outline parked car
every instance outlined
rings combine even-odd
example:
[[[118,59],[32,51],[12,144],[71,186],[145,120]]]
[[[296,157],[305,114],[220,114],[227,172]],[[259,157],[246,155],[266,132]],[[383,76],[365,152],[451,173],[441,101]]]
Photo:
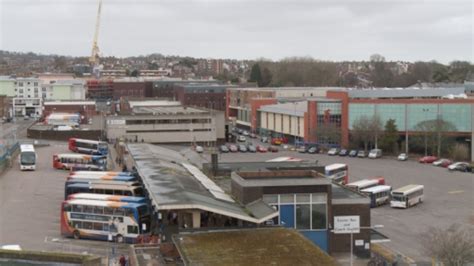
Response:
[[[257,150],[255,146],[253,145],[248,145],[247,148],[248,152],[255,153]]]
[[[195,149],[196,152],[199,153],[203,153],[204,151],[203,147],[201,146],[196,146]]]
[[[307,151],[306,147],[302,146],[299,147],[295,150],[300,153],[306,153]]]
[[[229,147],[230,152],[238,152],[238,148],[237,145],[233,144],[230,144]]]
[[[436,161],[437,159],[438,161],[438,158],[434,156],[423,156],[425,157],[421,157],[419,160],[419,163],[430,163],[430,164]]]
[[[249,136],[250,134],[248,131],[244,130],[242,134],[245,136]]]
[[[447,167],[452,164],[454,163],[451,160],[447,159],[440,159],[435,161],[432,164],[432,165],[446,168]]]
[[[257,147],[257,151],[263,153],[267,152],[267,148],[261,145],[258,145]]]
[[[339,152],[339,156],[347,156],[348,154],[348,150],[347,149],[343,149]]]
[[[237,131],[238,134],[242,134],[243,132],[243,130],[238,128]]]
[[[240,152],[247,152],[248,151],[246,146],[242,144],[241,143],[238,147]]]
[[[250,138],[257,138],[257,135],[254,133],[250,133],[249,137],[250,135]]]
[[[361,151],[358,151],[357,156],[359,158],[363,158],[367,157],[367,153],[363,150],[359,150]]]
[[[357,157],[358,151],[359,150],[351,150],[348,155],[350,157]]]
[[[265,136],[261,138],[261,142],[263,143],[267,143],[268,141],[268,137]]]
[[[408,155],[405,153],[401,153],[397,158],[397,160],[402,161],[406,161],[408,159]]]
[[[280,145],[282,144],[282,140],[279,138],[272,138],[271,143],[273,145]]]
[[[278,148],[274,146],[269,146],[267,150],[270,152],[278,152]]]
[[[238,141],[241,142],[245,142],[247,140],[245,136],[241,135],[238,137]]]
[[[382,157],[382,150],[380,149],[373,149],[369,152],[368,157],[368,158],[372,159],[376,159]]]
[[[470,164],[465,162],[457,162],[448,166],[448,170],[451,171],[471,172],[472,170],[472,168]]]
[[[335,156],[336,155],[341,151],[337,148],[333,148],[329,149],[329,150],[327,154],[331,156]]]
[[[320,153],[319,152],[319,148],[314,146],[310,147],[308,150],[307,148],[307,153],[312,154]]]
[[[228,153],[229,152],[229,148],[225,145],[221,145],[220,147],[220,151],[223,153]]]

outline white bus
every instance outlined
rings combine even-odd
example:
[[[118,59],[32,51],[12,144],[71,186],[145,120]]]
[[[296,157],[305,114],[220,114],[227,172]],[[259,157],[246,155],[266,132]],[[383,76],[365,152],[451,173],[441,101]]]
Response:
[[[357,181],[347,184],[346,186],[354,190],[358,191],[379,185],[380,185],[379,180],[377,179],[365,179]]]
[[[337,163],[325,166],[325,176],[330,179],[337,183],[343,184],[347,184],[348,182],[348,165],[346,164],[338,163]]]
[[[386,204],[390,201],[390,197],[391,191],[392,190],[391,186],[385,185],[379,185],[373,187],[362,189],[360,192],[369,196],[371,202],[370,206],[373,207],[371,208]]]
[[[422,185],[411,184],[392,191],[392,198],[390,203],[391,207],[396,208],[408,208],[414,205],[421,203],[424,199],[424,193],[423,195],[424,186]]]
[[[36,155],[34,147],[32,144],[23,144],[21,145],[20,146],[20,154],[19,158],[20,168],[21,171],[26,170],[33,170],[33,172],[36,168]]]

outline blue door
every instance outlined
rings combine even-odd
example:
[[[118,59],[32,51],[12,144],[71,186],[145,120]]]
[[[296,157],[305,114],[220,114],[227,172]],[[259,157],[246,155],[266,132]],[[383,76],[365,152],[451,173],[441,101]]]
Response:
[[[280,222],[284,227],[293,228],[294,228],[294,205],[280,205]]]

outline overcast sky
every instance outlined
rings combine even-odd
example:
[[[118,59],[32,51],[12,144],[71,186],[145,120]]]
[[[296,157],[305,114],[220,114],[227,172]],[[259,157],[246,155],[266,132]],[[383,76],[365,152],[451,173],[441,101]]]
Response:
[[[396,0],[328,0],[324,1],[312,0],[144,0],[103,0],[103,6],[99,38],[99,46],[103,56],[130,56],[154,53],[211,58],[255,59],[262,57],[276,60],[292,56],[308,56],[324,60],[367,60],[372,53],[380,53],[389,60],[435,60],[445,63],[455,60],[467,60],[474,62],[473,26],[474,22],[474,0]],[[86,56],[90,54],[97,10],[98,0],[0,0],[0,50],[27,51],[79,56]]]

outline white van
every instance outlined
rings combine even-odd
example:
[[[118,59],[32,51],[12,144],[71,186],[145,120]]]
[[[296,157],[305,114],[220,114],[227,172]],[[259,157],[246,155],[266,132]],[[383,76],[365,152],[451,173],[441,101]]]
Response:
[[[372,149],[369,153],[368,158],[374,159],[382,157],[382,150],[380,149]]]

